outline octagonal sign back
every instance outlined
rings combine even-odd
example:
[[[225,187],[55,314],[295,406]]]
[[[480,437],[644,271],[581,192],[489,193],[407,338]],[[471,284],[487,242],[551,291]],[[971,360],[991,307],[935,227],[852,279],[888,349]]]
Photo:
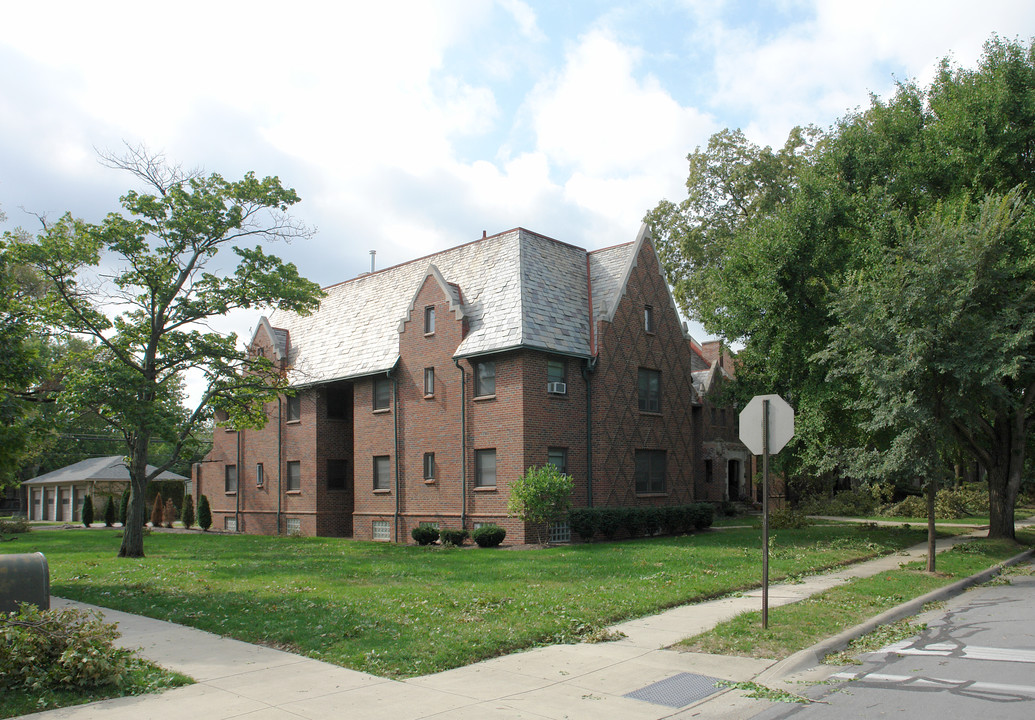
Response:
[[[763,455],[762,418],[764,401],[769,400],[769,455],[777,454],[794,435],[794,410],[783,398],[775,394],[755,396],[739,415],[740,424],[739,438],[754,455]]]

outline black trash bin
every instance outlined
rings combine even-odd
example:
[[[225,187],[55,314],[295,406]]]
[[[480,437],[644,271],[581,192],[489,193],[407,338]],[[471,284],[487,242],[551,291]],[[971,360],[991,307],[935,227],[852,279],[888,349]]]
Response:
[[[0,554],[0,613],[17,612],[19,603],[32,603],[45,610],[50,608],[49,568],[46,558],[41,552],[27,554]]]

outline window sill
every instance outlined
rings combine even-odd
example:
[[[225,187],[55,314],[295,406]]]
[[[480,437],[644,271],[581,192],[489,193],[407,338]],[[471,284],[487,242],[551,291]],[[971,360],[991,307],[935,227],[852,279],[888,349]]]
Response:
[[[668,497],[668,492],[637,492],[635,497],[642,498]]]
[[[435,485],[437,481],[436,480],[435,478],[425,478],[424,480],[424,484],[427,485]]]
[[[497,492],[497,486],[477,486],[473,488],[474,492]]]
[[[372,414],[385,414],[390,413],[391,409],[389,408],[384,408],[380,409],[374,409],[372,410]]]
[[[426,394],[422,397],[425,399],[432,399],[435,397],[434,393],[430,393],[432,394]]]
[[[662,413],[659,411],[653,411],[639,410],[639,414],[641,415],[653,417],[662,417]]]
[[[489,395],[475,396],[472,401],[478,402],[496,400],[496,395],[494,394]]]
[[[430,331],[432,332],[426,332],[422,335],[425,337],[432,337],[435,335],[435,331]]]
[[[389,495],[391,494],[391,490],[389,489],[374,489],[373,492],[376,495]]]
[[[286,490],[285,493],[287,495],[301,495],[301,490]]]
[[[237,494],[237,491],[225,491],[225,495],[229,496],[233,496]]]
[[[292,420],[286,420],[285,423],[287,425],[297,425],[301,424],[301,420],[299,419],[296,419]]]

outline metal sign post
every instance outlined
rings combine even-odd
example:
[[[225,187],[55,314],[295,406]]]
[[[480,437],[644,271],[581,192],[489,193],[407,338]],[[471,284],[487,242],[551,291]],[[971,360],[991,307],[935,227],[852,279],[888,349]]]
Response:
[[[763,568],[762,603],[762,628],[767,630],[768,624],[769,548],[769,513],[768,509],[769,489],[769,407],[770,403],[769,399],[764,399],[762,417],[763,463]]]
[[[763,519],[762,580],[762,628],[768,629],[768,608],[769,520],[769,455],[778,453],[793,436],[794,410],[778,395],[755,396],[740,414],[740,439],[753,455],[762,455],[763,469],[762,486],[763,494],[762,505]]]

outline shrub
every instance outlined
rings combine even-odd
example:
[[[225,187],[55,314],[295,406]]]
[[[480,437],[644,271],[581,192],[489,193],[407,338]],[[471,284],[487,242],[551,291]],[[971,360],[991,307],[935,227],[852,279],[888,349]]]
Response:
[[[0,535],[5,534],[25,533],[30,532],[31,527],[27,519],[0,519]]]
[[[574,508],[569,511],[568,518],[569,526],[584,542],[588,542],[592,540],[596,532],[599,516],[599,511],[595,508]]]
[[[103,517],[105,527],[114,527],[116,516],[115,501],[113,497],[109,495],[106,501]]]
[[[75,609],[43,610],[24,602],[17,613],[0,615],[0,645],[4,650],[0,655],[0,689],[24,689],[36,692],[47,689],[71,690],[125,684],[131,667],[131,651],[113,647],[113,641],[118,635],[115,625],[102,622],[99,615]]]
[[[494,524],[488,524],[476,529],[472,533],[472,538],[477,545],[483,548],[499,546],[505,538],[506,532],[504,528]]]
[[[195,511],[193,503],[192,495],[186,494],[185,496],[180,518],[184,527],[188,529],[192,528],[195,522]]]
[[[163,523],[166,528],[172,528],[174,523],[177,518],[177,510],[171,498],[165,500],[165,504],[163,510]]]
[[[926,517],[927,513],[926,502],[924,498],[917,496],[909,496],[900,502],[886,506],[881,511],[881,515],[887,516],[910,517]]]
[[[83,500],[81,514],[82,522],[85,528],[89,528],[93,522],[94,518],[94,512],[92,498],[90,495],[86,495]]]
[[[212,519],[210,505],[206,495],[201,495],[199,499],[197,514],[197,524],[203,531],[207,531],[211,527]]]
[[[618,508],[600,508],[597,523],[600,532],[609,540],[613,539],[623,524],[623,514]]]
[[[152,526],[156,528],[161,526],[164,513],[164,502],[160,492],[155,497],[154,503],[150,517]]]
[[[683,513],[681,507],[677,506],[669,506],[660,509],[662,530],[665,534],[672,535],[676,535],[683,531]]]
[[[663,508],[650,506],[641,509],[643,520],[643,532],[648,536],[652,536],[658,534],[662,528],[662,516]]]
[[[443,545],[462,546],[469,536],[469,532],[465,529],[442,529],[439,533],[439,537]]]
[[[430,545],[439,539],[439,530],[429,525],[420,525],[411,530],[411,536],[419,545],[423,546]]]
[[[548,463],[540,467],[533,466],[528,468],[523,475],[511,484],[508,506],[508,513],[512,516],[536,525],[539,544],[543,543],[542,529],[549,523],[564,516],[571,504],[571,496],[574,486],[572,478],[564,474],[554,465]]]
[[[644,531],[646,520],[645,514],[641,508],[635,507],[620,508],[621,520],[621,524],[630,538],[639,537]]]
[[[123,492],[119,509],[119,521],[124,527],[127,521],[128,511],[130,496],[130,491],[128,488]]]
[[[712,526],[714,519],[714,508],[711,504],[705,503],[697,503],[692,506],[693,523],[695,530],[703,530]]]
[[[801,512],[788,507],[770,512],[769,523],[770,528],[777,529],[789,529],[804,528],[810,526],[812,523],[808,516]]]

